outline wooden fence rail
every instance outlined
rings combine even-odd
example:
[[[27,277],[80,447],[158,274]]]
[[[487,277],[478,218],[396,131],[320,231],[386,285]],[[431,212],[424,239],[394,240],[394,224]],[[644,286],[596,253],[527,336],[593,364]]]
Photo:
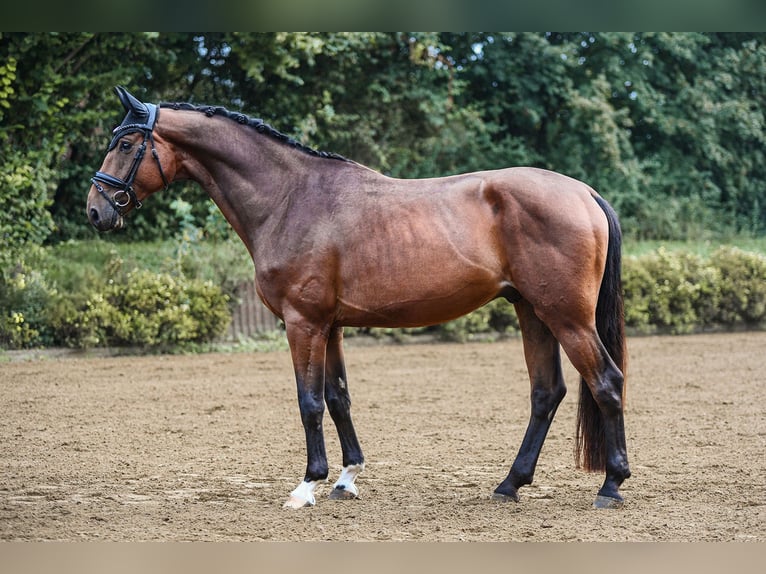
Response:
[[[256,292],[254,279],[241,284],[238,288],[237,293],[240,299],[239,305],[232,310],[232,320],[226,335],[230,339],[235,339],[251,337],[257,334],[278,329],[280,324],[280,320],[264,306]]]

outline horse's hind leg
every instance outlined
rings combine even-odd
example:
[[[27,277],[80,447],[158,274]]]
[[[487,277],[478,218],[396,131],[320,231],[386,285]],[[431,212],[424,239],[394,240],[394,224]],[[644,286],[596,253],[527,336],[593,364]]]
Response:
[[[532,483],[534,473],[540,452],[557,408],[566,393],[561,367],[559,344],[545,324],[536,316],[530,304],[524,300],[515,305],[522,333],[525,357],[531,382],[531,413],[527,429],[520,448],[507,477],[494,491],[493,499],[519,501],[518,490],[521,486]]]
[[[349,395],[342,344],[343,338],[343,327],[337,327],[332,330],[328,341],[326,359],[325,392],[325,399],[329,412],[337,430],[341,446],[343,459],[343,470],[340,477],[336,482],[330,494],[330,499],[352,499],[358,497],[358,490],[354,482],[357,476],[364,469],[364,459],[351,418],[350,411],[351,400]]]
[[[605,471],[605,480],[593,505],[599,508],[620,508],[624,501],[618,490],[623,481],[630,476],[624,427],[623,400],[624,376],[606,350],[595,329],[578,329],[569,327],[557,333],[560,342],[572,363],[582,376],[583,384],[580,393],[589,393],[590,397],[581,397],[578,419],[578,426],[584,469],[592,471]]]

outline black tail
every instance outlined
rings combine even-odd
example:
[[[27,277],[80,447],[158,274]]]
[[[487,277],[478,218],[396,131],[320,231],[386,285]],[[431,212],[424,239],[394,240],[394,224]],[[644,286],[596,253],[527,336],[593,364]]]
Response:
[[[607,352],[618,369],[626,376],[627,359],[621,269],[622,234],[618,218],[613,208],[597,194],[594,198],[606,215],[608,221],[609,235],[606,263],[598,298],[596,312],[596,325],[599,336]],[[577,465],[589,471],[604,471],[606,462],[603,417],[585,381],[581,379],[576,431],[575,454]],[[623,405],[626,388],[623,383]]]

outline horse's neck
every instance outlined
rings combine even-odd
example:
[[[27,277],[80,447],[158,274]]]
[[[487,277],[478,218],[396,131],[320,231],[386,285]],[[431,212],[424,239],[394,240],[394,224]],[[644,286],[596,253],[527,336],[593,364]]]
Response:
[[[265,232],[274,233],[268,222],[284,220],[284,211],[309,187],[309,178],[316,186],[321,176],[315,166],[322,165],[325,169],[342,166],[343,162],[313,157],[262,134],[242,132],[245,128],[223,118],[207,118],[203,121],[169,136],[184,155],[184,175],[202,186],[238,234],[254,257],[256,246],[262,242],[260,235]]]

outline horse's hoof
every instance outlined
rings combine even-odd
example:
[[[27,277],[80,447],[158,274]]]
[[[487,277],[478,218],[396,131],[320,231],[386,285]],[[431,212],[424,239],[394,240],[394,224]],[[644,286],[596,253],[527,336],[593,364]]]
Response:
[[[519,497],[517,493],[514,495],[510,495],[497,492],[492,492],[491,499],[495,501],[502,502],[512,502],[519,503]]]
[[[619,509],[623,507],[624,501],[620,499],[601,495],[597,495],[595,500],[593,506],[598,509]]]
[[[284,504],[282,508],[298,509],[313,506],[313,503],[310,501],[297,496],[292,495]]]
[[[329,499],[336,500],[350,500],[358,498],[357,494],[348,489],[335,487],[329,494]]]

